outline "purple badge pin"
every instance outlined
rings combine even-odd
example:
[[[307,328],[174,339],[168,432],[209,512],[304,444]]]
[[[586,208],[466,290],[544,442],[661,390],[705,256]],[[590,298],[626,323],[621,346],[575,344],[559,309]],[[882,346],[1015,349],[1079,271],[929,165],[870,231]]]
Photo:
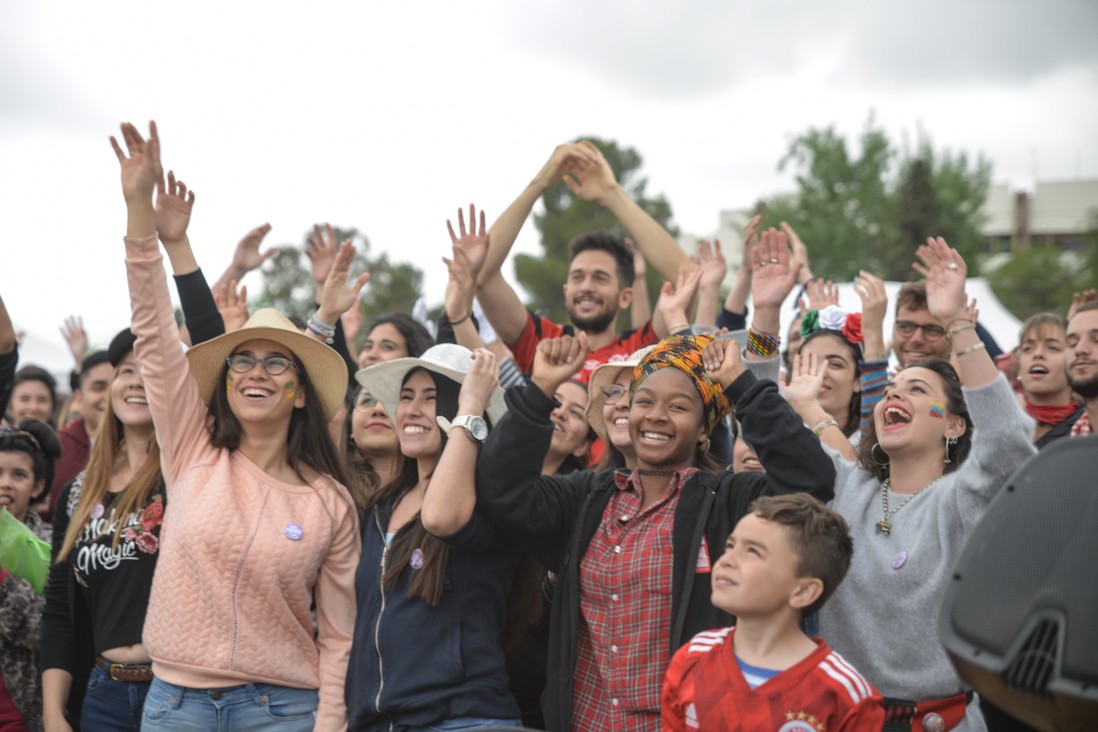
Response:
[[[944,719],[941,715],[932,712],[927,714],[923,717],[922,724],[924,732],[943,732],[946,728]]]
[[[91,519],[98,519],[102,517],[105,511],[103,503],[97,503],[93,508],[91,515]]]
[[[303,536],[303,530],[301,526],[295,523],[290,523],[285,526],[283,532],[285,537],[293,541],[299,541]]]
[[[420,548],[416,548],[413,552],[410,559],[410,565],[413,569],[418,570],[422,568],[424,564],[424,556],[422,551]]]
[[[891,559],[891,566],[894,570],[898,570],[903,567],[907,560],[908,556],[906,551],[901,550]]]

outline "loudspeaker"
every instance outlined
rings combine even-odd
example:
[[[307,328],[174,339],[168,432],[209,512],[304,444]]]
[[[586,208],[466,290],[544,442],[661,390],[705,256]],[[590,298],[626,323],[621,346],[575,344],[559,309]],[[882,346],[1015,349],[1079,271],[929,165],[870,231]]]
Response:
[[[1043,730],[1098,730],[1098,435],[1094,436],[1060,440],[1019,468],[992,503],[965,545],[946,592],[939,620],[939,636],[960,676],[981,694],[1022,721]]]

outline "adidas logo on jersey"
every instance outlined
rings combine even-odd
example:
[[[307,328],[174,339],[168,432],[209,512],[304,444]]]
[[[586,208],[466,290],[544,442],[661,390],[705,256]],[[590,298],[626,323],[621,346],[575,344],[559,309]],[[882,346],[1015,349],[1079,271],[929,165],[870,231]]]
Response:
[[[685,726],[692,729],[700,729],[700,726],[695,706],[692,701],[687,707],[685,713]]]

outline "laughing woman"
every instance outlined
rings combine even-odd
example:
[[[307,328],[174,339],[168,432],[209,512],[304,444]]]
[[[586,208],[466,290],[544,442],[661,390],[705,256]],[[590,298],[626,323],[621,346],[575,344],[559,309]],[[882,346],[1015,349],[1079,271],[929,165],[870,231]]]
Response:
[[[742,366],[736,341],[697,336],[676,336],[662,340],[635,368],[630,386],[628,424],[638,469],[544,476],[539,469],[552,437],[553,394],[586,362],[586,342],[565,337],[540,343],[530,384],[508,392],[509,413],[489,438],[477,466],[477,506],[519,545],[559,576],[550,624],[548,687],[543,702],[548,729],[660,729],[660,686],[673,652],[696,632],[733,622],[710,603],[709,560],[719,555],[732,527],[758,495],[807,491],[824,501],[831,497],[834,473],[819,443],[782,399],[774,382],[758,380]],[[737,474],[706,471],[709,436],[715,424],[728,413],[730,400],[769,474]]]
[[[896,714],[910,714],[916,702],[923,729],[984,730],[983,719],[936,638],[937,613],[954,564],[970,532],[1010,475],[1033,454],[1029,423],[966,316],[965,261],[940,238],[919,249],[928,276],[927,291],[929,313],[947,328],[960,373],[943,360],[931,360],[903,369],[892,379],[876,406],[856,464],[833,455],[838,474],[833,507],[848,520],[857,548],[848,576],[821,613],[821,630],[828,643],[862,672],[883,693]],[[793,381],[815,379],[817,393],[820,377],[803,370]]]
[[[179,340],[156,234],[171,254],[187,227],[173,227],[155,215],[151,200],[154,188],[187,220],[193,197],[169,175],[170,188],[164,186],[155,126],[146,142],[131,124],[121,127],[129,155],[111,138],[122,169],[122,185],[128,211],[126,255],[135,348],[160,449],[168,502],[143,637],[155,676],[145,703],[141,729],[264,730],[338,730],[347,727],[343,690],[354,619],[353,575],[360,551],[354,505],[345,487],[344,468],[328,436],[327,425],[342,403],[348,380],[345,363],[335,351],[299,332],[281,313],[259,309],[242,328],[196,346],[185,355]]]

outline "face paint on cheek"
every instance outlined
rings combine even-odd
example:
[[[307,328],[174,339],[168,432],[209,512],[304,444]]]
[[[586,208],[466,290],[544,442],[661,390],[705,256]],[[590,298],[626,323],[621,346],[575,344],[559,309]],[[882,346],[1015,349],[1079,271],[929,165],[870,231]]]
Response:
[[[940,419],[944,419],[945,415],[945,404],[938,402],[930,402],[930,416]]]
[[[285,399],[289,400],[294,398],[295,394],[293,390],[294,384],[292,379],[286,382],[284,389],[286,392]]]
[[[226,391],[230,393],[233,389],[232,383],[233,379],[232,373],[228,373],[226,376]]]

